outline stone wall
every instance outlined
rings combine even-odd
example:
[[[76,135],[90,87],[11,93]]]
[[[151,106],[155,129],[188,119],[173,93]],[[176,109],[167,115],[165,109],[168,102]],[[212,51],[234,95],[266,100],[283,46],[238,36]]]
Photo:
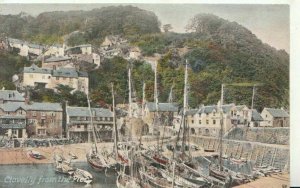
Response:
[[[271,144],[275,144],[288,145],[289,143],[289,133],[290,129],[288,127],[282,128],[274,128],[256,127],[250,128],[246,127],[248,128],[235,128],[233,129],[225,135],[225,138],[229,139],[238,140],[250,141],[255,142],[259,142]]]
[[[223,154],[229,157],[233,157],[238,159],[242,158],[253,161],[257,166],[265,165],[269,166],[273,166],[282,169],[289,170],[289,147],[287,146],[267,144],[262,143],[252,142],[233,140],[224,139],[223,144]],[[191,141],[196,144],[204,148],[215,149],[216,152],[218,152],[220,147],[219,139],[215,138],[191,136]]]

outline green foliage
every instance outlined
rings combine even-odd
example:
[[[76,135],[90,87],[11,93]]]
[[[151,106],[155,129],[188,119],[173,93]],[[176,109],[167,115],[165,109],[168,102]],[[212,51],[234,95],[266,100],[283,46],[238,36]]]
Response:
[[[87,106],[87,99],[86,94],[80,91],[76,91],[72,93],[70,92],[74,89],[64,85],[59,85],[57,87],[56,86],[57,92],[51,89],[30,89],[30,99],[31,101],[40,102],[62,103],[67,100],[70,106]]]
[[[138,61],[131,62],[129,66],[129,62],[124,59],[120,57],[114,57],[114,58],[106,60],[99,69],[92,71],[89,75],[90,79],[91,97],[92,101],[98,106],[106,106],[107,104],[111,104],[111,83],[114,83],[114,86],[116,103],[123,103],[128,102],[128,69],[130,65],[132,68],[132,79],[133,87],[136,90],[138,99],[142,99],[142,86],[144,81],[146,84],[146,89],[147,93],[146,98],[147,99],[153,98],[153,73],[151,69],[151,66],[142,62]]]
[[[127,36],[136,35],[140,35],[148,33],[155,33],[160,32],[160,23],[154,13],[131,6],[111,6],[109,7],[104,7],[100,9],[94,9],[90,11],[69,11],[65,12],[61,11],[40,13],[37,17],[33,17],[21,15],[0,15],[0,32],[7,36],[18,38],[45,44],[62,43],[63,37],[75,31],[81,31],[82,34],[70,37],[70,44],[75,45],[85,43],[90,43],[99,45],[106,35],[122,35]]]
[[[12,54],[0,51],[0,68],[1,66],[0,73],[0,86],[1,88],[4,87],[7,89],[14,89],[15,87],[13,83],[12,82],[12,77],[13,75],[18,73],[20,69],[24,67],[25,66],[29,66],[30,64],[30,63],[26,58]]]

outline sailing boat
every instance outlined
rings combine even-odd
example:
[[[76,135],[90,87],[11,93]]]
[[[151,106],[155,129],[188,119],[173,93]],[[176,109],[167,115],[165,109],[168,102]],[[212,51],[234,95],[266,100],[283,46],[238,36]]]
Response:
[[[220,125],[221,124],[219,137],[220,141],[219,161],[219,163],[218,165],[210,164],[209,167],[209,175],[218,179],[224,182],[226,181],[227,177],[231,177],[230,173],[228,171],[224,171],[223,166],[223,139],[222,141],[223,135],[223,112],[222,108],[223,102],[224,84],[222,84],[221,89],[221,100],[219,106],[219,111],[221,115]]]
[[[86,156],[88,164],[94,169],[98,171],[102,171],[106,168],[110,168],[110,166],[104,159],[104,155],[103,157],[102,153],[98,152],[97,146],[97,142],[96,137],[95,128],[93,124],[93,118],[91,109],[90,102],[88,94],[87,95],[88,107],[90,115],[90,120],[93,136],[93,143],[92,147],[90,151]]]
[[[134,162],[135,154],[135,147],[133,147],[132,146],[130,154],[131,152],[130,167],[130,175],[126,174],[125,171],[125,165],[123,165],[123,171],[122,169],[119,173],[118,171],[118,176],[116,182],[117,187],[120,188],[139,188],[143,187],[138,183],[139,181],[134,175],[134,168],[136,163]]]

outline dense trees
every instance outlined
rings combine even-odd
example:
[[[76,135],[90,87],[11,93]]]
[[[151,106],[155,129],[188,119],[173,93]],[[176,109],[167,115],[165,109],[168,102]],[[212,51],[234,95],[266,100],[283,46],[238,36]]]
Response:
[[[8,36],[32,41],[45,44],[61,43],[66,35],[75,31],[80,31],[79,35],[70,38],[71,40],[70,45],[81,43],[90,43],[98,45],[103,40],[106,35],[116,35],[116,34],[128,36],[135,35],[140,35],[148,33],[153,33],[160,32],[160,23],[157,17],[154,13],[131,6],[111,6],[109,7],[104,7],[100,9],[94,9],[90,11],[74,11],[62,12],[64,11],[48,12],[42,13],[35,18],[30,16],[21,14],[15,15],[0,16],[0,33],[4,33]]]

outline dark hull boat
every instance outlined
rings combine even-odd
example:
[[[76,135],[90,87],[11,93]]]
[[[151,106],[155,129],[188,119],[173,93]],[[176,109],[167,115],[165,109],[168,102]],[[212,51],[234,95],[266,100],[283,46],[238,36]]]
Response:
[[[101,160],[99,156],[94,155],[90,155],[88,154],[86,155],[88,164],[94,169],[98,171],[102,171],[107,167],[109,166],[103,164],[103,160]]]

